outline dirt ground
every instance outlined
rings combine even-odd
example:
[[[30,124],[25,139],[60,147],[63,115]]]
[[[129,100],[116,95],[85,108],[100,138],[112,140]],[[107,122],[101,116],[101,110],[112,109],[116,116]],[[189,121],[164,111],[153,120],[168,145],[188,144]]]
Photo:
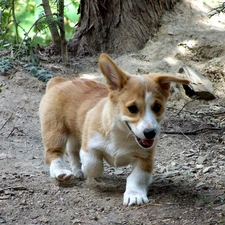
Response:
[[[177,4],[173,12],[167,13],[163,16],[162,25],[158,33],[153,40],[149,41],[144,49],[138,52],[119,56],[112,56],[123,69],[133,74],[142,74],[150,72],[164,72],[176,74],[180,67],[185,64],[207,77],[213,82],[216,99],[209,101],[197,99],[193,100],[183,96],[178,91],[173,91],[168,106],[167,116],[163,125],[161,137],[156,156],[154,176],[154,181],[148,192],[150,203],[140,206],[126,207],[122,205],[122,201],[126,178],[130,171],[130,167],[116,169],[105,165],[105,172],[98,180],[99,184],[94,188],[87,188],[85,181],[76,180],[70,185],[66,186],[57,182],[49,176],[49,171],[43,160],[43,150],[38,113],[39,102],[45,91],[45,84],[33,77],[21,67],[17,67],[0,77],[0,82],[3,86],[0,96],[0,224],[22,225],[27,224],[31,225],[54,224],[60,225],[79,224],[101,224],[120,225],[125,224],[186,225],[206,225],[225,224],[225,92],[224,88],[225,84],[225,19],[223,15],[207,18],[209,7],[201,1],[193,0],[186,0]],[[84,77],[102,79],[97,66],[97,56],[92,58],[72,59],[70,65],[66,67],[57,62],[56,58],[48,58],[48,63],[42,63],[45,68],[53,71],[56,76],[70,77],[75,74]]]

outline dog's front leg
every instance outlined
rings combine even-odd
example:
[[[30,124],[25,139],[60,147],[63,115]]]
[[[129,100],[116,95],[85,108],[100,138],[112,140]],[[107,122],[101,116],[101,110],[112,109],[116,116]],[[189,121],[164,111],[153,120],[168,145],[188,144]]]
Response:
[[[103,161],[103,156],[100,150],[92,150],[85,151],[81,149],[80,154],[81,161],[82,165],[82,170],[83,172],[87,178],[95,178],[99,176],[103,173],[104,168]]]
[[[123,204],[128,206],[135,205],[140,205],[148,202],[147,191],[149,185],[151,184],[152,180],[152,171],[147,172],[143,171],[143,169],[140,163],[138,163],[133,166],[133,168],[132,173],[128,176],[126,186],[126,190],[124,194],[124,197]]]

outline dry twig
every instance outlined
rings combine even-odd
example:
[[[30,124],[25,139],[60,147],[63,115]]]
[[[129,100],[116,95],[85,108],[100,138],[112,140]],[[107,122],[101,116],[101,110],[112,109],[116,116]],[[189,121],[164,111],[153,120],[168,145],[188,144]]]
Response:
[[[201,132],[201,133],[205,132],[209,130],[221,130],[221,128],[211,127],[204,127],[206,128],[202,128],[191,131],[184,131],[186,132],[180,131],[172,131],[174,130],[168,131],[163,131],[160,133],[168,134],[172,134],[187,135],[196,135]]]
[[[16,120],[11,131],[7,137],[8,139],[12,134],[15,130],[16,130],[21,133],[25,135],[26,134],[22,131],[24,130],[22,130],[15,126],[15,125],[17,121]],[[26,105],[31,97],[32,94],[31,93],[27,100],[25,100],[24,105],[22,106],[21,113],[23,111]],[[13,112],[12,116],[14,114]]]
[[[16,130],[24,135],[26,134],[22,131],[24,130],[19,129],[19,128],[14,126],[13,128],[7,137],[7,138],[11,136],[15,130]]]
[[[7,123],[12,117],[14,114],[13,112],[10,116],[2,126],[0,129],[0,130],[4,128],[4,127]]]
[[[179,111],[177,114],[178,116],[186,106],[190,103],[196,100],[194,99],[190,101],[185,104],[184,105]]]

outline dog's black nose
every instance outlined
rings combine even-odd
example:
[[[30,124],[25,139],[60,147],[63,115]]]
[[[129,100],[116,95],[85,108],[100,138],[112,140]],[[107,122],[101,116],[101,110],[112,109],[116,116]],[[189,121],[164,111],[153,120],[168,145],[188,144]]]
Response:
[[[143,134],[144,132],[144,136],[148,139],[153,139],[156,135],[156,130],[154,129],[150,129],[146,128],[145,130],[144,128]]]

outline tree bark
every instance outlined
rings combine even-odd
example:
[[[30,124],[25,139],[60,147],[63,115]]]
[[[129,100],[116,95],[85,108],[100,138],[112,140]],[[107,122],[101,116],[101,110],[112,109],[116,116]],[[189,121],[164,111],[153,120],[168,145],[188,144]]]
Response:
[[[64,23],[64,0],[58,0],[58,16],[59,22],[58,26],[60,31],[60,35],[61,49],[62,62],[66,64],[68,61],[68,55],[67,46],[66,35]]]
[[[49,26],[48,24],[50,31],[51,35],[53,44],[55,44],[57,46],[61,45],[60,44],[60,37],[57,27],[56,23],[49,23]],[[44,10],[46,17],[50,17],[48,18],[53,19],[53,15],[50,7],[49,2],[48,0],[42,0],[42,2]]]
[[[75,33],[69,44],[69,50],[78,55],[85,55],[96,54],[100,52],[115,53],[121,54],[127,52],[133,52],[143,48],[146,43],[156,32],[160,24],[160,20],[161,16],[165,10],[170,10],[178,0],[94,0],[81,0],[79,10],[80,16]]]

